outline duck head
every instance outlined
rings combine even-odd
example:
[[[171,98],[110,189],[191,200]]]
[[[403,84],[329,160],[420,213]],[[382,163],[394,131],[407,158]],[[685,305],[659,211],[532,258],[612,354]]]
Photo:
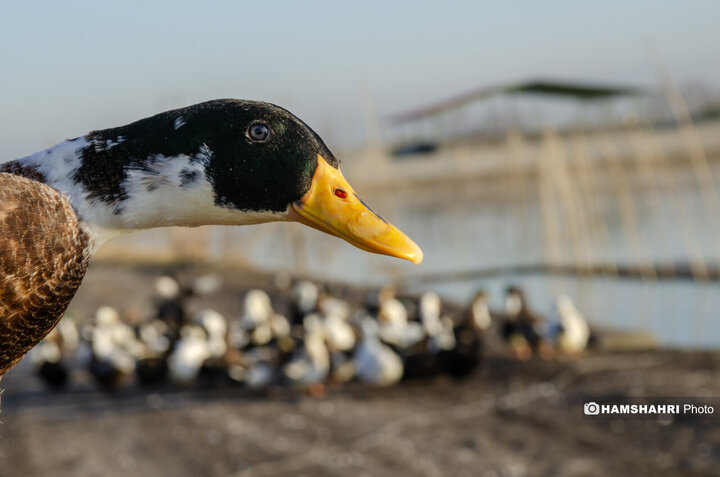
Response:
[[[423,259],[422,251],[413,241],[375,212],[360,199],[340,171],[338,161],[315,132],[302,121],[284,109],[269,103],[237,100],[216,100],[156,115],[124,127],[94,132],[84,137],[80,164],[72,178],[85,187],[82,198],[112,206],[114,216],[107,228],[143,228],[168,225],[244,224],[274,221],[296,221],[340,238],[364,250],[406,259],[418,264]],[[88,215],[92,215],[92,207],[87,207]]]

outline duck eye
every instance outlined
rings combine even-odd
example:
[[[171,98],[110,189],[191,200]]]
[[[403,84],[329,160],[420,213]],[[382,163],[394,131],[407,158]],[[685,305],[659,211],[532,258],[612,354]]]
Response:
[[[258,122],[250,125],[247,131],[247,136],[251,141],[258,142],[263,142],[267,140],[270,134],[270,130],[267,125]]]

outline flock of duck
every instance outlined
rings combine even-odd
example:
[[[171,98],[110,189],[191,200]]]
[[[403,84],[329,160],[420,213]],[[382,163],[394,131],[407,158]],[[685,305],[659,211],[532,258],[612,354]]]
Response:
[[[139,385],[158,385],[169,382],[185,385],[212,386],[234,383],[253,389],[287,385],[322,394],[327,384],[337,385],[354,380],[376,386],[392,385],[403,379],[444,374],[459,378],[470,374],[481,361],[483,347],[488,343],[503,343],[515,358],[526,359],[534,354],[543,355],[550,349],[571,353],[581,352],[591,339],[588,325],[569,299],[563,295],[557,299],[558,320],[551,325],[530,310],[522,290],[516,287],[507,288],[505,312],[490,312],[487,295],[480,290],[465,309],[443,302],[435,292],[426,292],[419,296],[400,296],[390,287],[367,292],[363,298],[354,301],[329,294],[325,286],[303,279],[288,285],[281,294],[253,288],[245,292],[236,317],[226,317],[211,308],[190,313],[188,305],[194,298],[214,293],[221,285],[216,276],[208,275],[197,279],[187,287],[168,275],[155,280],[155,296],[152,315],[133,324],[123,319],[118,311],[108,306],[99,307],[92,319],[79,324],[69,315],[28,355],[38,376],[51,388],[64,388],[78,368],[85,368],[102,390],[114,391],[133,382]]]

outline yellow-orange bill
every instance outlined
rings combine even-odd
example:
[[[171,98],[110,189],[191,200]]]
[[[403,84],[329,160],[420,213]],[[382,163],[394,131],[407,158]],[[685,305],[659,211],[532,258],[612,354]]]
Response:
[[[309,190],[302,199],[291,204],[290,218],[316,229],[341,238],[363,250],[405,259],[418,265],[423,259],[422,250],[406,235],[374,212],[356,195],[339,170],[330,166],[322,156],[318,154],[318,164]]]

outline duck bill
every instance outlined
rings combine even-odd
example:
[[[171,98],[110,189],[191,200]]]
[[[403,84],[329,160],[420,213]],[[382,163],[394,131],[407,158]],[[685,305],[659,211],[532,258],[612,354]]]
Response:
[[[401,258],[419,264],[423,258],[423,252],[409,237],[377,214],[359,198],[338,169],[331,166],[322,156],[318,155],[316,168],[309,191],[299,200],[292,203],[289,210],[290,218],[321,231],[341,238],[353,245],[366,251]]]

